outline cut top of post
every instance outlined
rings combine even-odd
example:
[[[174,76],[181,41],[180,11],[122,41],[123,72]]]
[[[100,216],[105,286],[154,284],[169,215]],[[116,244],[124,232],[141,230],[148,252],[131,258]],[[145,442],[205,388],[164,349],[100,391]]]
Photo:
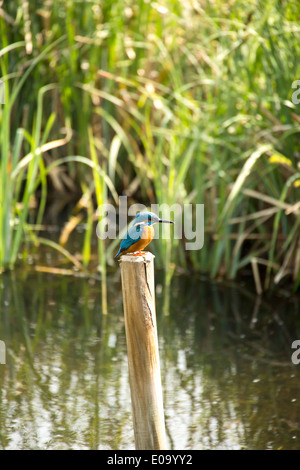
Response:
[[[151,252],[145,252],[145,253],[139,256],[138,256],[131,254],[127,254],[121,255],[121,256],[119,260],[120,263],[125,262],[139,263],[144,261],[149,262],[153,261],[155,257]]]

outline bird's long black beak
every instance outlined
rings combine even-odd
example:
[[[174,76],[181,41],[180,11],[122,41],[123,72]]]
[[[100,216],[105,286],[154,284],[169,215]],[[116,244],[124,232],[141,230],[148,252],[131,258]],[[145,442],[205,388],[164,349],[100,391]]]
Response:
[[[163,219],[159,219],[159,221],[157,222],[162,223],[169,223],[174,224],[174,222],[172,221],[167,220]]]

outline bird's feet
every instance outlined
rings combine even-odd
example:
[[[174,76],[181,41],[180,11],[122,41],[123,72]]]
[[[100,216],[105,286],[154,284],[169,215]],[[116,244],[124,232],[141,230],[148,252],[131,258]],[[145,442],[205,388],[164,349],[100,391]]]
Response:
[[[139,251],[141,250],[138,251],[133,253],[133,256],[141,256],[147,252],[143,251]]]

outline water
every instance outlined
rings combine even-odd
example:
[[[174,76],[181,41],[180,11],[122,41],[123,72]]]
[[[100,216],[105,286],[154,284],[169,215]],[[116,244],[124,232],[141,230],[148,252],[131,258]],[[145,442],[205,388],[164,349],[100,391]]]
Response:
[[[178,276],[173,279],[169,318],[162,315],[163,294],[161,273],[156,273],[158,327],[166,425],[168,445],[173,449],[300,449],[300,365],[293,365],[291,361],[293,340],[300,339],[300,298],[291,299],[284,291],[277,298],[260,300],[244,286],[226,285],[209,282],[199,277]],[[134,449],[120,278],[118,270],[109,274],[108,290],[109,300],[109,313],[105,318],[101,314],[100,281],[95,277],[80,277],[36,272],[32,269],[5,273],[0,278],[0,339],[6,342],[6,365],[0,365],[0,449]]]

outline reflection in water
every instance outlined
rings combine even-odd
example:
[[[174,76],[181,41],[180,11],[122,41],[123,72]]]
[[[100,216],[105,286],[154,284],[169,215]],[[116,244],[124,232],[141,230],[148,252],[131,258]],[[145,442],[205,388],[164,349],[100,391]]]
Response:
[[[0,365],[0,449],[134,449],[125,337],[119,271],[109,275],[108,291],[109,315],[101,316],[100,282],[96,279],[23,272],[6,273],[0,277],[0,339],[6,342],[6,365]],[[291,363],[291,342],[300,338],[299,300],[261,301],[245,289],[230,286],[226,287],[197,278],[175,277],[172,282],[169,317],[161,315],[164,301],[159,284],[163,279],[157,274],[157,304],[160,351],[167,436],[170,448],[179,449],[235,448],[264,449],[300,449],[300,402],[299,391],[300,367]]]

